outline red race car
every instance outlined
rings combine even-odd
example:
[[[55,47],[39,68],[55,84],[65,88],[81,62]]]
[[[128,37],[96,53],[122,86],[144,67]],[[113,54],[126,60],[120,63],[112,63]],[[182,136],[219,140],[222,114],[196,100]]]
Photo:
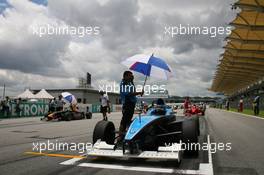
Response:
[[[184,116],[190,116],[195,115],[204,116],[205,114],[205,109],[204,105],[202,105],[198,106],[194,104],[193,106],[192,104],[190,108],[189,106],[189,108],[185,110],[184,114],[186,115]]]

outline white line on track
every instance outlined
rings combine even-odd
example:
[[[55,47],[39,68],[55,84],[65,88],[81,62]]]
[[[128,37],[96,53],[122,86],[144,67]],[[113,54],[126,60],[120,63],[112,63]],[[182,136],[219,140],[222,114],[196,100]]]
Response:
[[[211,163],[211,166],[213,166],[212,159],[211,146],[210,146],[208,152],[208,161],[210,165]],[[210,137],[208,134],[207,138],[208,142],[208,145],[212,145],[211,144]],[[214,167],[212,167],[212,168],[213,168]]]
[[[79,161],[83,158],[74,158],[70,159],[66,161],[59,163],[62,165],[72,165],[77,164],[75,163]]]
[[[84,167],[96,168],[111,169],[119,170],[134,171],[148,172],[163,173],[174,173],[185,174],[196,175],[200,174],[199,170],[183,170],[168,168],[162,168],[148,167],[130,166],[117,165],[111,164],[105,164],[87,163],[82,163],[77,166]]]
[[[200,163],[199,169],[201,174],[207,175],[211,175],[215,174],[213,172],[213,164],[212,159],[211,146],[210,137],[208,134],[207,139],[208,149],[209,147],[208,152],[208,163]]]
[[[62,165],[73,165],[77,163],[79,161],[83,159],[84,158],[73,158],[71,159],[70,159],[60,163]],[[81,154],[83,155],[79,155],[82,156],[86,156],[86,154]]]

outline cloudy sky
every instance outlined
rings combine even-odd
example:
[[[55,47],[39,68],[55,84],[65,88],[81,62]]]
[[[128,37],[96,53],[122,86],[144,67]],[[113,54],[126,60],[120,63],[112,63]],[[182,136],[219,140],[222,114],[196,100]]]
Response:
[[[175,76],[168,81],[161,81],[151,78],[150,83],[160,83],[165,84],[171,95],[191,95],[210,96],[215,94],[207,90],[211,84],[219,56],[223,52],[224,36],[220,35],[214,38],[207,35],[188,35],[172,37],[164,34],[164,27],[184,25],[213,27],[226,26],[234,19],[236,12],[230,9],[234,0],[190,0],[186,1],[178,0],[97,0],[90,1],[84,0],[36,0],[32,1],[24,0],[0,0],[0,91],[1,97],[4,83],[7,88],[7,95],[16,95],[26,88],[69,88],[77,86],[78,78],[84,76],[89,71],[92,75],[92,84],[96,89],[99,85],[115,81],[119,83],[123,72],[126,68],[119,63],[124,59],[138,53],[153,54],[165,59],[172,68]],[[100,35],[87,35],[82,38],[69,35],[46,35],[42,37],[33,34],[31,27],[37,24],[53,24],[65,26],[96,26],[100,27]],[[136,81],[139,85],[145,79],[140,75],[136,75]]]

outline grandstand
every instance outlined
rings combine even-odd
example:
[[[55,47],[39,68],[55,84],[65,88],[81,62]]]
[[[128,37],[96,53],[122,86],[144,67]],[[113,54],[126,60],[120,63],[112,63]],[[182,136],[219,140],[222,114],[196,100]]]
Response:
[[[245,100],[246,107],[250,108],[253,97],[260,94],[262,101],[261,103],[263,108],[264,90],[264,0],[240,0],[231,6],[234,9],[240,8],[236,18],[229,24],[234,27],[231,34],[226,39],[227,43],[224,48],[225,50],[223,54],[221,54],[220,59],[213,81],[212,85],[210,90],[217,92],[223,93],[227,96],[234,102],[243,97]]]

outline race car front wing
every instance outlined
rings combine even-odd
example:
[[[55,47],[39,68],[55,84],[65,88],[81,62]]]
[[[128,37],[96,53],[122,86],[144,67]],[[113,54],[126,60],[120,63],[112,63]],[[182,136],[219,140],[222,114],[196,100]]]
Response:
[[[158,151],[143,151],[139,153],[135,154],[130,154],[128,150],[125,151],[125,152],[121,149],[114,149],[115,145],[110,145],[103,141],[98,140],[93,146],[92,149],[86,151],[88,156],[104,157],[123,158],[134,158],[161,159],[165,159],[176,160],[179,162],[181,161],[182,153],[181,145],[177,143],[170,144],[169,146],[164,146],[158,147]]]

